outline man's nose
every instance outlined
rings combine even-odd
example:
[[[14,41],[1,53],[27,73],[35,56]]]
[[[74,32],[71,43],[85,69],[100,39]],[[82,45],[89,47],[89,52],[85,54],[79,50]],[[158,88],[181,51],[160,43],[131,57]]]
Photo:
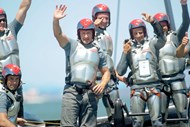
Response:
[[[139,33],[137,33],[137,37],[140,37],[141,34]]]

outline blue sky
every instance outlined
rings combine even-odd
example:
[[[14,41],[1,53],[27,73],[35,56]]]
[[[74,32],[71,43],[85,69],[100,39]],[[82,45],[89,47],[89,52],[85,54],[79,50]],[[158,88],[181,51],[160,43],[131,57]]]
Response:
[[[65,67],[65,55],[64,50],[60,48],[56,40],[53,35],[52,26],[52,20],[53,14],[56,4],[64,4],[68,7],[66,11],[67,15],[60,23],[63,30],[68,36],[72,38],[76,38],[76,27],[79,20],[86,17],[91,18],[92,9],[96,4],[103,3],[109,6],[111,13],[111,24],[108,29],[108,31],[111,35],[115,46],[117,45],[117,49],[116,56],[116,60],[115,65],[117,65],[119,59],[121,54],[122,48],[122,44],[124,39],[129,38],[128,27],[129,22],[134,19],[138,18],[142,18],[141,13],[146,12],[152,15],[158,12],[165,12],[164,4],[163,0],[120,0],[120,7],[118,31],[116,31],[117,5],[118,0],[33,0],[31,6],[29,10],[23,27],[20,31],[18,35],[18,40],[20,51],[20,56],[21,66],[23,74],[23,81],[27,84],[23,87],[27,89],[31,88],[35,88],[42,91],[48,88],[50,89],[57,88],[59,89],[64,87]],[[8,22],[12,21],[15,16],[19,6],[21,0],[0,0],[0,7],[4,8],[8,16]],[[179,2],[181,0],[171,0],[173,8],[175,23],[177,29],[181,22],[181,6]],[[148,31],[149,36],[152,37],[152,27],[146,23]],[[188,6],[190,9],[190,3],[188,0]],[[116,32],[118,36],[116,41]]]

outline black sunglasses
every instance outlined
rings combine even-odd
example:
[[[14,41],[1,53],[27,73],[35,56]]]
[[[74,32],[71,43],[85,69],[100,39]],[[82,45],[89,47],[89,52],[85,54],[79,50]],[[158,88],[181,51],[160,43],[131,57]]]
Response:
[[[0,19],[0,22],[3,22],[1,21],[6,22],[6,19]]]

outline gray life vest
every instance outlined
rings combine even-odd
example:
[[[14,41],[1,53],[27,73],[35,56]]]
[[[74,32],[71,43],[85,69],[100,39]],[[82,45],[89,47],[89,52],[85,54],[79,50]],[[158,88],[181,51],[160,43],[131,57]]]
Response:
[[[96,78],[96,74],[98,69],[99,62],[99,58],[98,49],[97,47],[93,47],[88,49],[84,47],[81,43],[78,43],[78,45],[76,49],[72,55],[70,56],[71,72],[71,82],[75,82],[86,83],[88,81],[94,82]]]
[[[145,41],[143,45],[139,44],[140,45],[135,45],[133,41],[131,52],[132,53],[130,53],[132,61],[131,70],[133,74],[132,76],[133,82],[133,84],[142,84],[152,82],[157,82],[159,79],[157,71],[158,66],[157,65],[157,59],[156,55],[152,52],[149,45],[150,41],[146,40]]]
[[[175,74],[181,72],[183,72],[185,67],[185,58],[177,58],[176,55],[176,50],[178,45],[174,45],[177,44],[178,44],[178,40],[176,34],[172,32],[167,35],[167,41],[163,48],[160,49],[159,58],[159,64],[161,75],[170,75]]]
[[[9,120],[15,124],[16,124],[17,117],[20,107],[20,102],[16,100],[15,96],[16,97],[18,95],[16,91],[15,94],[12,93],[4,87],[3,88],[2,84],[0,84],[0,92],[2,92],[6,94],[13,102],[14,103],[10,106],[12,107],[9,107],[8,112],[8,116]]]
[[[0,72],[2,72],[2,69],[5,65],[10,63],[15,64],[19,66],[20,66],[19,55],[19,51],[18,44],[15,38],[9,29],[8,29],[4,31],[6,32],[5,33],[4,35],[0,37]]]

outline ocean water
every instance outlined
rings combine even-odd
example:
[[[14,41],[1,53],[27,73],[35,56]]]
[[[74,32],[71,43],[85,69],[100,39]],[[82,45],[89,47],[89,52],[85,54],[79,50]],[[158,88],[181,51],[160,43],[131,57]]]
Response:
[[[60,101],[48,102],[36,104],[28,104],[24,103],[24,108],[25,112],[26,112],[33,115],[38,118],[42,120],[58,120],[60,119],[61,111],[61,99]],[[100,101],[98,104],[98,116],[106,116],[106,111],[101,100]]]
[[[44,120],[56,120],[60,119],[61,111],[61,99],[60,101],[48,102],[36,104],[24,104],[24,109],[26,113],[27,111],[27,113],[35,115],[36,117],[41,119]],[[98,116],[105,116],[106,114],[106,112],[102,104],[103,103],[99,103],[99,107]]]
[[[26,103],[25,101],[24,106],[24,111],[28,113],[33,115],[42,120],[59,120],[61,115],[61,98],[59,99],[54,99],[56,100],[50,99],[52,101],[49,101],[41,103]],[[98,105],[98,114],[96,115],[101,116],[106,116],[106,111],[104,107],[101,99],[100,98]],[[129,98],[125,95],[130,94],[124,90],[126,89],[122,89],[121,91],[120,89],[120,98],[122,99],[123,103],[127,103],[128,106],[129,104]]]
[[[33,115],[42,120],[56,120],[60,119],[61,105],[61,100],[59,101],[54,101],[41,103],[31,104],[24,103],[24,111],[28,113]]]

